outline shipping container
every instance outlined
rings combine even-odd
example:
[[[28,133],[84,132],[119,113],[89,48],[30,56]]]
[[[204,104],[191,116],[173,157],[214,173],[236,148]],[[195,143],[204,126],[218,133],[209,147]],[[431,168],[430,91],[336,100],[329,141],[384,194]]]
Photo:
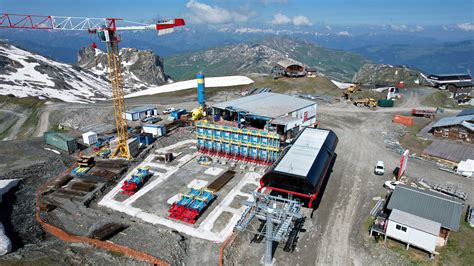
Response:
[[[57,132],[45,132],[43,136],[44,136],[44,140],[46,144],[51,145],[58,148],[68,152],[68,153],[72,153],[76,151],[78,148],[77,142],[75,138],[66,134]]]
[[[98,139],[97,134],[94,132],[91,131],[84,133],[82,136],[84,144],[90,145],[89,146],[94,144],[97,143]]]
[[[393,100],[383,99],[379,99],[377,103],[378,106],[381,107],[392,107],[394,106],[394,102]]]
[[[127,145],[131,156],[134,157],[138,155],[139,151],[139,143],[138,138],[131,138],[127,140]],[[112,152],[114,152],[118,145],[118,140],[116,137],[114,140],[110,141],[110,148]]]
[[[407,126],[412,126],[413,124],[413,119],[414,118],[405,116],[399,115],[394,115],[392,122],[395,123],[401,124]]]
[[[138,139],[140,143],[147,145],[151,145],[154,141],[154,139],[152,133],[142,133],[138,135]]]

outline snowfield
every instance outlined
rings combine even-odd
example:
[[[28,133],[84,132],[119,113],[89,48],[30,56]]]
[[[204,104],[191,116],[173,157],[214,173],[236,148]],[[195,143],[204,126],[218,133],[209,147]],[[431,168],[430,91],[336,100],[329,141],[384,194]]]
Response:
[[[151,95],[169,92],[184,90],[188,89],[197,88],[197,79],[191,79],[193,80],[182,81],[164,85],[160,86],[153,86],[148,89],[126,95],[125,98],[129,98],[141,96]],[[248,85],[254,83],[253,80],[245,76],[225,76],[221,77],[205,77],[205,87],[226,87],[242,85]]]
[[[17,97],[26,97],[30,96],[41,97],[54,98],[69,102],[79,102],[83,103],[92,102],[99,98],[111,98],[111,91],[109,83],[96,75],[89,71],[83,71],[70,65],[54,61],[40,55],[32,53],[8,44],[0,44],[0,59],[4,65],[0,73],[0,94],[3,95],[13,94]]]

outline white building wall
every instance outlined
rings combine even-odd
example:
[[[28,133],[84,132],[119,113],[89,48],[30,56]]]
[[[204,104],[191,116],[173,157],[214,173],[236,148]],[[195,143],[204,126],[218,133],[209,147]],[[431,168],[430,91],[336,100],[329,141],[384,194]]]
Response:
[[[433,235],[408,226],[399,224],[393,221],[389,220],[387,225],[386,234],[389,237],[396,239],[425,250],[429,251],[434,252],[438,238],[438,236]],[[406,232],[396,229],[396,225],[400,225],[407,228]]]
[[[155,137],[157,137],[162,136],[166,134],[166,127],[162,127],[148,126],[143,126],[143,132],[146,133],[150,133]]]
[[[316,122],[317,106],[316,102],[315,104],[301,109],[293,112],[289,116],[294,117],[300,119],[300,120],[294,123],[288,124],[286,126],[286,130],[288,130],[292,129],[296,127],[311,126],[315,124]],[[305,112],[306,114],[306,122],[305,119]]]

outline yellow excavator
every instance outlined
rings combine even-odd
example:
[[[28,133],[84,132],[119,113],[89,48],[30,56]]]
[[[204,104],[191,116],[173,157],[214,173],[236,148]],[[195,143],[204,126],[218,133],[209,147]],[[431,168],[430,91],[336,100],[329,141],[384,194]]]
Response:
[[[343,93],[342,98],[348,100],[350,99],[350,95],[354,93],[355,92],[360,90],[359,88],[353,85],[350,85]]]

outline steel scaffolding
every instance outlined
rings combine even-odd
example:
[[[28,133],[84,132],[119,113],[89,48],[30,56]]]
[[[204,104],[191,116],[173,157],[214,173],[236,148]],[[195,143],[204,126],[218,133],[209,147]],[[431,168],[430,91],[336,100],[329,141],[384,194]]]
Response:
[[[244,203],[247,207],[238,223],[236,224],[235,229],[239,231],[251,231],[250,224],[255,218],[262,222],[260,227],[256,232],[255,239],[266,239],[266,251],[263,259],[264,265],[271,265],[273,260],[272,254],[273,248],[273,242],[282,242],[286,240],[286,244],[284,250],[289,252],[293,250],[297,240],[297,235],[304,223],[304,218],[301,212],[302,204],[297,200],[292,200],[261,193],[254,191],[254,201],[245,201]]]

